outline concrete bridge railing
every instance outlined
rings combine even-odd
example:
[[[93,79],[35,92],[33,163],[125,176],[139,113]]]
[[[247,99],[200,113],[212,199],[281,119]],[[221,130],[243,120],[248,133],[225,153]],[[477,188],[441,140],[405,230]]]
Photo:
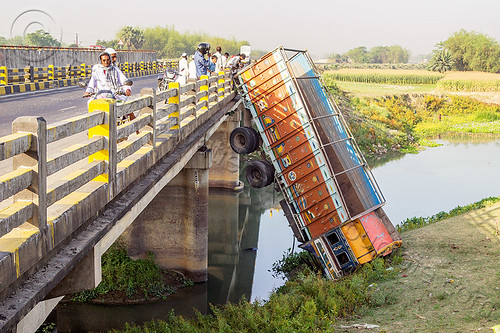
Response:
[[[13,134],[0,138],[0,161],[12,164],[12,170],[0,176],[0,304],[0,328],[11,327],[49,293],[74,266],[70,265],[47,285],[40,286],[40,275],[33,281],[33,274],[47,274],[39,270],[63,248],[67,251],[78,251],[69,249],[67,244],[72,244],[93,221],[134,184],[141,180],[159,162],[168,157],[177,162],[183,156],[172,155],[175,149],[183,144],[196,150],[204,143],[203,137],[194,143],[185,142],[196,131],[203,131],[203,127],[220,120],[226,113],[225,108],[235,95],[228,72],[220,72],[218,76],[204,77],[199,81],[181,86],[173,82],[166,91],[157,91],[152,88],[142,89],[140,98],[120,104],[110,100],[94,100],[89,105],[89,113],[49,125],[42,117],[19,117],[12,124]],[[139,115],[133,120],[118,124],[118,120],[137,110]],[[31,294],[18,303],[11,294],[15,290],[22,299],[20,290]],[[89,283],[93,287],[99,282],[100,276]],[[102,253],[112,244],[108,243],[100,249]]]

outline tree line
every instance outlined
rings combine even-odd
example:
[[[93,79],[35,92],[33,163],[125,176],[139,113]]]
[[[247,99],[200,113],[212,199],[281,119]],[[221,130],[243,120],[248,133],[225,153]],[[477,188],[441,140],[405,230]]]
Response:
[[[224,38],[210,35],[206,33],[198,32],[179,33],[174,27],[164,27],[158,26],[142,29],[129,26],[125,26],[118,31],[115,39],[107,40],[98,39],[95,44],[105,47],[112,47],[116,49],[139,49],[156,50],[159,58],[175,59],[180,57],[182,53],[194,54],[200,42],[209,42],[215,52],[215,46],[221,46],[222,50],[231,54],[238,54],[242,45],[250,45],[250,42],[244,40],[240,41],[233,38]],[[0,45],[26,45],[28,46],[79,47],[75,44],[62,44],[52,37],[48,32],[41,30],[35,32],[26,34],[25,36],[16,36],[10,39],[0,36]],[[265,51],[252,50],[252,54],[256,57],[265,53]],[[123,42],[123,46],[118,45],[120,40]]]
[[[449,70],[464,71],[479,71],[496,73],[500,73],[500,44],[495,39],[484,34],[472,31],[470,32],[463,29],[462,30],[452,33],[449,38],[438,43],[432,53],[432,58],[429,62],[428,69],[434,71],[438,71],[442,73]],[[328,57],[338,63],[346,63],[350,62],[360,64],[384,64],[407,63],[410,56],[410,51],[398,45],[391,46],[378,46],[368,49],[364,46],[354,48],[343,54],[333,53]]]
[[[428,68],[435,71],[444,72],[448,70],[467,71],[479,71],[495,73],[500,73],[500,44],[494,39],[484,34],[473,31],[469,32],[463,29],[452,34],[448,39],[437,44],[433,53],[433,57]]]
[[[343,54],[331,54],[329,58],[337,62],[371,63],[375,64],[376,63],[407,63],[410,56],[410,51],[398,45],[391,46],[377,46],[368,50],[365,46],[356,47]]]

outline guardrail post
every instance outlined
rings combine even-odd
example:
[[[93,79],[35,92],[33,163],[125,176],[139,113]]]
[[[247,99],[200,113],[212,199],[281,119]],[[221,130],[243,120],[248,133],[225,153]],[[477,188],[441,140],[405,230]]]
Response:
[[[168,88],[169,89],[176,89],[176,95],[168,99],[168,104],[171,104],[176,105],[176,111],[170,114],[168,118],[175,117],[177,118],[177,124],[172,127],[175,131],[177,128],[178,136],[177,140],[180,141],[181,137],[181,132],[180,113],[180,109],[179,105],[180,101],[180,95],[179,93],[180,83],[176,82],[170,82]]]
[[[140,92],[141,97],[142,96],[151,96],[152,98],[152,105],[145,107],[141,109],[139,114],[141,114],[148,113],[152,115],[152,123],[148,124],[152,127],[152,141],[150,142],[153,147],[154,150],[156,150],[156,140],[157,130],[156,125],[157,121],[156,106],[157,101],[156,96],[156,90],[153,88],[143,88]]]
[[[225,86],[224,88],[225,82],[225,72],[223,71],[219,71],[218,74],[217,89],[218,101],[220,101],[224,99],[225,91]]]
[[[84,63],[83,62],[80,66],[80,73],[81,77],[84,77],[82,78],[86,77],[86,64]]]
[[[34,75],[33,66],[25,66],[24,71],[25,74],[24,75],[25,81],[26,83],[35,81],[34,80]]]
[[[32,141],[30,150],[13,158],[13,169],[24,168],[33,168],[35,175],[30,186],[28,187],[28,191],[24,191],[14,196],[14,201],[25,200],[33,201],[37,208],[33,213],[33,217],[29,222],[36,226],[41,230],[47,228],[47,128],[46,121],[43,117],[26,116],[16,118],[12,124],[12,133],[23,132],[27,132],[32,134]],[[37,194],[34,197],[33,193]]]
[[[124,72],[127,73],[129,72],[129,64],[130,63],[126,62],[124,64]]]
[[[66,79],[70,79],[71,77],[71,65],[66,65],[65,68],[65,75]]]
[[[1,66],[0,69],[0,85],[8,85],[8,70],[7,66]]]
[[[54,80],[55,75],[54,66],[55,65],[48,65],[48,80]]]
[[[202,75],[201,77],[200,75],[200,80],[206,80],[206,84],[201,86],[200,87],[200,92],[205,91],[207,92],[207,95],[203,97],[201,97],[199,101],[206,101],[207,103],[207,105],[206,106],[201,108],[201,110],[205,110],[208,109],[209,98],[208,93],[209,95],[209,77],[206,75]]]
[[[144,71],[145,69],[145,65],[144,61],[141,61],[140,64],[140,71]]]
[[[97,99],[90,102],[88,107],[89,113],[96,111],[103,111],[107,114],[107,118],[103,124],[90,128],[88,134],[89,139],[97,135],[106,137],[108,142],[108,148],[89,156],[89,162],[96,160],[103,160],[107,162],[108,172],[95,178],[98,181],[104,181],[108,183],[108,200],[111,200],[116,194],[117,155],[117,128],[116,101],[111,99]]]

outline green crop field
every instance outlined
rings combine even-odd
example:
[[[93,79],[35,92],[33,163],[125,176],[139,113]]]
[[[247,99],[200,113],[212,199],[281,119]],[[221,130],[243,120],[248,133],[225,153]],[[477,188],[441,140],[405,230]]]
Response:
[[[442,74],[425,70],[370,69],[357,69],[352,68],[332,71],[327,71],[323,75],[326,81],[333,80],[338,86],[342,90],[366,97],[373,97],[383,95],[395,94],[422,93],[437,92],[435,93],[448,92],[485,93],[500,93],[500,74],[477,72],[449,72]]]

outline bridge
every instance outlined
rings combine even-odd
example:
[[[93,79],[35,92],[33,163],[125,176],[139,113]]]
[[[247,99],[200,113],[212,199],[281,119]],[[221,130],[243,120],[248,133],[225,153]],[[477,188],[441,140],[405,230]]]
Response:
[[[96,100],[89,104],[88,113],[51,124],[42,117],[26,116],[15,119],[12,124],[12,134],[0,138],[0,158],[2,169],[0,182],[0,332],[34,332],[64,295],[96,287],[101,279],[101,256],[120,235],[138,254],[153,251],[163,267],[180,270],[195,282],[207,279],[207,199],[209,187],[236,189],[239,185],[238,175],[239,157],[229,146],[229,134],[240,123],[243,106],[234,90],[229,73],[221,71],[218,76],[205,77],[182,86],[172,82],[166,91],[143,88],[139,97],[122,104],[109,100]],[[127,227],[136,221],[152,221],[139,231]],[[116,121],[132,112],[138,113],[137,118],[119,125]],[[139,245],[134,240],[138,234],[142,240]],[[160,224],[166,231],[156,233]]]

